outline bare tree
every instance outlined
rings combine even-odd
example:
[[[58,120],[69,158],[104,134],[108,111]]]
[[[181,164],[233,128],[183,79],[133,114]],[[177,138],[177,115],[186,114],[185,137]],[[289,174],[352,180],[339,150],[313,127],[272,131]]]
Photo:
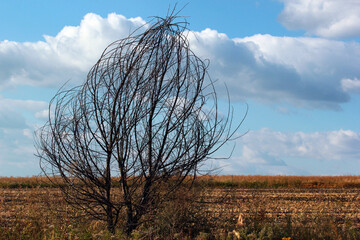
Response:
[[[170,192],[175,190],[186,180],[195,178],[200,165],[231,138],[240,125],[232,126],[232,109],[228,108],[228,113],[220,116],[218,112],[217,96],[212,82],[207,73],[208,63],[195,56],[191,50],[185,32],[187,23],[175,22],[177,16],[171,15],[164,18],[155,18],[154,23],[143,32],[115,42],[107,47],[98,61],[91,69],[84,84],[73,89],[58,92],[49,104],[49,120],[37,133],[36,146],[42,169],[47,176],[56,176],[51,181],[58,181],[69,203],[84,210],[97,219],[106,220],[109,232],[114,232],[120,216],[125,216],[125,230],[129,234],[140,224],[144,215],[163,201]]]

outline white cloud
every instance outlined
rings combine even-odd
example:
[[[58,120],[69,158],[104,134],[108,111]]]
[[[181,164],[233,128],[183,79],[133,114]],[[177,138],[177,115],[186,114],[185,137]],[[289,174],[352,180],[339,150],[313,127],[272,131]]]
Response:
[[[350,101],[350,95],[341,86],[341,79],[349,77],[360,77],[360,44],[322,39],[307,38],[279,37],[268,35],[256,35],[244,38],[229,39],[226,35],[210,29],[190,35],[191,43],[195,52],[200,56],[210,59],[210,74],[213,79],[219,79],[225,82],[230,90],[230,95],[232,100],[251,98],[266,102],[288,102],[299,107],[340,109],[340,104]]]
[[[283,25],[289,29],[303,29],[309,34],[330,38],[343,38],[360,37],[360,5],[358,0],[281,0],[284,4],[284,9],[278,19]]]
[[[234,153],[228,164],[232,165],[231,169],[235,169],[239,172],[265,174],[272,174],[277,171],[280,174],[319,174],[313,171],[319,171],[318,167],[312,165],[321,164],[325,167],[344,163],[348,165],[353,165],[359,161],[360,157],[360,133],[349,130],[342,130],[322,132],[315,132],[307,133],[301,132],[287,133],[275,131],[268,129],[260,129],[262,130],[252,131],[236,141],[238,150]],[[343,174],[344,166],[331,170],[335,174]],[[300,161],[310,161],[301,168],[298,167]],[[358,174],[360,168],[355,168],[351,174]]]
[[[30,111],[38,111],[39,109],[43,109],[48,107],[48,103],[43,101],[27,100],[23,100],[15,99],[3,98],[0,94],[0,106],[15,109],[20,109]]]
[[[55,37],[49,36],[44,36],[45,41],[20,43],[16,42],[6,41],[0,42],[0,88],[13,85],[59,86],[69,79],[82,82],[91,66],[96,62],[100,55],[107,45],[116,40],[125,37],[130,33],[145,23],[141,18],[136,18],[126,19],[123,15],[109,14],[107,18],[103,18],[93,13],[89,13],[84,17],[79,26],[65,26]]]
[[[49,116],[49,111],[48,109],[44,109],[44,110],[39,111],[35,113],[35,117],[39,119],[47,120]]]
[[[8,129],[23,129],[29,127],[29,120],[28,116],[23,115],[27,113],[37,118],[36,113],[44,111],[48,107],[48,103],[42,101],[26,100],[22,100],[5,98],[0,95],[0,128]]]
[[[352,79],[342,79],[341,82],[342,89],[347,92],[351,92],[360,94],[360,80],[356,78]]]
[[[341,79],[360,79],[360,43],[336,41],[322,39],[306,38],[276,37],[269,35],[256,35],[244,38],[229,39],[226,35],[210,29],[188,35],[192,48],[201,57],[211,59],[210,72],[213,79],[225,82],[230,90],[231,100],[255,99],[264,102],[274,103],[287,102],[299,107],[340,109],[340,104],[350,101],[350,93],[358,93],[345,89]],[[87,14],[78,26],[66,26],[55,37],[45,36],[45,41],[33,43],[21,43],[5,41],[0,43],[0,89],[10,85],[58,86],[71,79],[79,83],[83,81],[87,72],[96,61],[105,47],[111,42],[126,36],[135,29],[145,23],[141,18],[127,19],[121,15],[109,14],[107,18],[103,18],[95,14]],[[43,113],[38,112],[37,118]]]
[[[267,129],[260,129],[262,130],[250,132],[239,140],[250,148],[254,148],[258,151],[265,152],[272,156],[279,157],[304,157],[322,160],[338,160],[345,158],[350,160],[360,158],[360,133],[357,133],[350,130],[343,130],[323,132],[317,132],[307,133],[301,132],[289,133],[285,133],[274,131]]]
[[[188,35],[194,52],[211,60],[210,73],[213,79],[227,84],[232,100],[255,99],[264,102],[274,103],[285,102],[301,107],[338,109],[342,103],[349,101],[351,94],[359,94],[360,70],[360,43],[310,38],[277,37],[269,35],[256,35],[244,38],[229,39],[226,35],[210,29]],[[68,78],[82,83],[90,68],[96,61],[106,46],[111,42],[126,36],[145,22],[141,18],[127,19],[120,15],[110,14],[106,19],[94,14],[87,14],[78,26],[67,26],[55,36],[45,36],[45,41],[21,43],[6,41],[0,42],[0,88],[23,85],[48,87],[62,85]],[[360,159],[360,134],[349,130],[309,133],[284,133],[263,129],[258,131],[251,132],[238,140],[242,152],[233,155],[228,171],[236,171],[236,167],[248,174],[310,174],[312,169],[301,168],[292,164],[293,158],[314,159],[318,161],[339,162],[343,160],[354,163],[355,159]],[[36,124],[48,117],[48,103],[41,101],[8,99],[0,96],[0,165],[13,167],[15,174],[18,167],[34,170],[37,160],[32,156],[34,152],[32,134]],[[223,166],[229,166],[227,162],[219,162]],[[17,175],[1,172],[0,170],[0,175]],[[278,111],[288,112],[287,108]]]

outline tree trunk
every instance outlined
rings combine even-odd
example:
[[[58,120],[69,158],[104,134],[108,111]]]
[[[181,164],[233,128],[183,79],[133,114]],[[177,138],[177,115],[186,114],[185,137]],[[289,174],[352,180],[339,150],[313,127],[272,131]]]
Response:
[[[132,217],[130,218],[128,217],[126,225],[126,234],[129,236],[132,232],[132,231],[136,229],[138,225],[138,221],[139,222],[137,218]]]
[[[115,232],[114,218],[113,215],[111,206],[107,206],[106,215],[107,213],[107,228],[110,233],[114,234]]]

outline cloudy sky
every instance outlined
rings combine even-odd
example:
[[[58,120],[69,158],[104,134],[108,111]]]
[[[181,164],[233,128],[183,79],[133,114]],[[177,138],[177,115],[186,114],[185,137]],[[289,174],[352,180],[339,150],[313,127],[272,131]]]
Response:
[[[187,4],[181,15],[186,16],[191,32],[189,39],[193,51],[200,57],[210,59],[210,76],[219,82],[219,98],[226,98],[224,85],[228,87],[235,114],[235,121],[240,121],[248,103],[249,109],[248,115],[238,134],[248,133],[237,140],[233,154],[229,160],[217,160],[214,165],[223,169],[221,174],[322,175],[360,175],[360,0],[232,0],[227,1],[209,0],[177,0],[137,0],[133,1],[111,0],[67,0],[59,1],[37,0],[0,1],[0,176],[31,176],[40,174],[38,160],[35,156],[33,132],[46,121],[48,103],[59,87],[68,81],[69,86],[83,83],[89,69],[96,61],[105,47],[113,41],[125,37],[154,16],[165,16],[169,7],[177,3],[181,7]],[[225,155],[232,145],[219,152],[219,156]]]

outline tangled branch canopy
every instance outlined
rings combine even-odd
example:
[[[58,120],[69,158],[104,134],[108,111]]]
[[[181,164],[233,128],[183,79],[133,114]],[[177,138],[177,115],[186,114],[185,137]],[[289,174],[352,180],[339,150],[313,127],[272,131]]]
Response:
[[[113,215],[115,224],[122,208],[127,208],[128,218],[136,218],[137,214],[141,216],[160,194],[155,188],[162,182],[166,182],[172,177],[172,188],[176,188],[188,176],[196,176],[200,164],[206,160],[235,134],[231,129],[232,111],[223,117],[218,114],[216,93],[212,82],[207,73],[208,63],[202,60],[191,51],[186,33],[186,23],[175,23],[176,16],[170,16],[163,19],[159,18],[142,33],[114,42],[107,47],[95,65],[91,68],[83,85],[72,89],[59,92],[51,101],[49,109],[49,120],[38,132],[36,145],[44,174],[58,176],[67,183],[64,191],[69,201],[81,206],[96,217],[109,220],[109,214]],[[115,199],[112,195],[113,177],[118,177],[118,183],[122,190],[122,198]]]

